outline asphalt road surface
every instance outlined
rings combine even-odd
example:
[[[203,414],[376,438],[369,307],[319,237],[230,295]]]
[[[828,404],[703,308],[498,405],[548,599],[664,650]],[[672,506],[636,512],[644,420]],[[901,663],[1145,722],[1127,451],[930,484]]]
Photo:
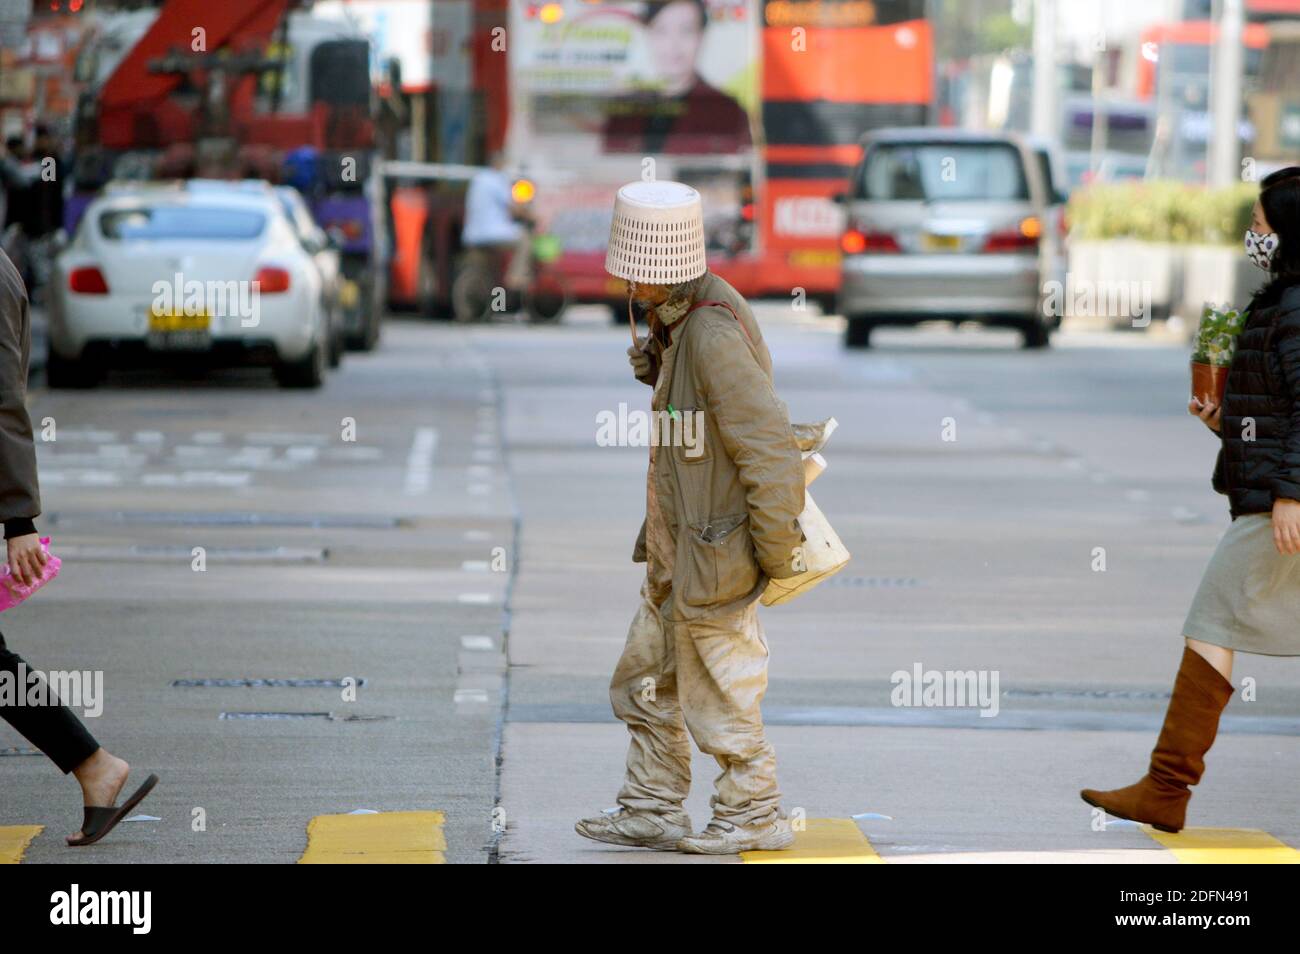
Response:
[[[650,394],[626,366],[627,334],[597,309],[576,309],[561,327],[534,328],[510,322],[465,328],[394,318],[377,353],[350,356],[319,394],[281,392],[261,373],[229,372],[196,379],[121,373],[93,392],[32,391],[45,512],[38,525],[66,561],[59,580],[0,620],[7,641],[39,669],[103,671],[103,714],[86,721],[105,747],[163,780],[134,819],[91,850],[62,846],[80,818],[78,788],[0,724],[0,854],[30,862],[282,862],[403,857],[434,861],[696,863],[718,860],[596,846],[573,833],[574,820],[615,804],[627,734],[612,718],[605,690],[635,606],[641,570],[629,558],[644,503],[646,448],[598,446],[597,414],[646,408]],[[1162,841],[1132,823],[1099,824],[1076,791],[1131,783],[1143,772],[1181,652],[1180,623],[1228,512],[1209,484],[1215,439],[1185,413],[1187,348],[1139,334],[1064,334],[1049,352],[1023,352],[1014,333],[933,328],[877,332],[871,352],[844,351],[838,321],[765,304],[759,314],[775,359],[777,385],[795,420],[839,419],[814,495],[855,557],[841,575],[788,606],[761,611],[773,654],[765,710],[801,852],[786,857],[893,863],[996,860],[1171,863],[1212,859],[1300,860],[1300,668],[1294,660],[1239,656],[1234,699],[1189,812],[1194,831]],[[976,672],[989,695],[977,706],[894,705],[897,672]],[[701,827],[716,766],[697,755],[690,812]]]

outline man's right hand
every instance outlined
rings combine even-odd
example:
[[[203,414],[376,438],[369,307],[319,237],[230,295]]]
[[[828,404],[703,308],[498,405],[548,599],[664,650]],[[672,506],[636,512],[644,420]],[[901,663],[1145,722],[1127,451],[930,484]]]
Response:
[[[1212,401],[1204,404],[1196,397],[1192,397],[1188,406],[1189,413],[1200,418],[1212,431],[1219,433],[1221,424],[1221,407]]]
[[[629,361],[635,376],[639,380],[643,380],[649,376],[652,368],[651,356],[644,351],[645,339],[638,337],[636,346],[630,346],[627,350]]]

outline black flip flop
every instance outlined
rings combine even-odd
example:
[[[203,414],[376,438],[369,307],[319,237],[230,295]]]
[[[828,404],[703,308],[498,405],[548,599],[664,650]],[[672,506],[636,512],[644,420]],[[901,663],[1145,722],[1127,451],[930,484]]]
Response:
[[[110,807],[85,806],[83,825],[81,831],[82,839],[67,844],[72,847],[81,847],[93,844],[100,840],[110,832],[146,797],[159,781],[158,775],[150,774],[145,781],[122,806]]]

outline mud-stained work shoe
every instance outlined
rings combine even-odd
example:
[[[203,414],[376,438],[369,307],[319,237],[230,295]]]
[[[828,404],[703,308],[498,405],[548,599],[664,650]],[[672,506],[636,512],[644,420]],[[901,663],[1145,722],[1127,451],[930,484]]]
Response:
[[[745,851],[762,850],[781,850],[791,848],[795,841],[790,821],[779,817],[770,822],[741,827],[719,819],[713,819],[701,833],[683,838],[677,849],[686,853],[711,854],[734,854]]]
[[[642,847],[656,850],[673,851],[684,837],[691,835],[691,821],[684,812],[661,813],[620,809],[616,812],[600,814],[577,822],[575,828],[577,833],[587,838],[604,843],[629,847]]]

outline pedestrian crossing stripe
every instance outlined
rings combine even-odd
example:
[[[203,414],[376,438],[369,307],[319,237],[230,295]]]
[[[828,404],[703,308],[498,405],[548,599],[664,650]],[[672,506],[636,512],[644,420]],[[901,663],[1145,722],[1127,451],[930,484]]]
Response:
[[[1221,828],[1187,828],[1178,834],[1164,833],[1144,824],[1143,831],[1173,854],[1181,864],[1300,864],[1300,852],[1261,830]]]
[[[443,829],[445,817],[442,811],[406,811],[366,814],[336,814],[314,816],[307,825],[308,844],[298,864],[444,864],[447,845]]]
[[[748,864],[881,864],[885,861],[878,855],[868,839],[852,819],[837,818],[833,819],[808,819],[804,830],[795,832],[795,845],[790,849],[775,851],[750,851],[741,853],[742,862]]]
[[[31,841],[44,829],[44,825],[23,825],[19,826],[0,826],[0,864],[16,864],[20,863]]]

